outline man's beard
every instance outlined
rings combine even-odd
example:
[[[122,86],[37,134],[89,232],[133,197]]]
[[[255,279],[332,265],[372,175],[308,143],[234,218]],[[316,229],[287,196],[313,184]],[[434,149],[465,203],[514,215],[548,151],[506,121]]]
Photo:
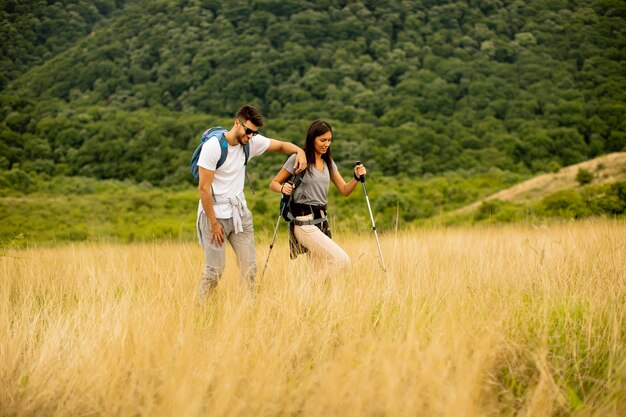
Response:
[[[245,145],[243,141],[243,138],[245,138],[245,134],[244,136],[237,136],[237,141],[238,141],[240,145],[244,146]]]

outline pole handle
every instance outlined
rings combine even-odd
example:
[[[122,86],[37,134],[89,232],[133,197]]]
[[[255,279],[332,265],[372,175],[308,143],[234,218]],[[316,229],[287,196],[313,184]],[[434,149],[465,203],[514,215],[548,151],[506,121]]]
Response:
[[[357,179],[355,176],[355,180],[356,178],[358,182],[364,183],[365,181],[365,175],[362,176]],[[362,165],[361,161],[356,161],[355,166],[355,167],[361,165]]]

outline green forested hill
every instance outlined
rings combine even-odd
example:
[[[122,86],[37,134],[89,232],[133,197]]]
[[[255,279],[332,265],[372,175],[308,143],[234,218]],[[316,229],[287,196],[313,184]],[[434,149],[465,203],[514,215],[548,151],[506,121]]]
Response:
[[[33,1],[1,0],[0,5],[0,35],[2,42],[0,49],[0,59],[2,66],[0,74],[0,89],[5,88],[8,81],[18,77],[29,68],[43,63],[58,53],[62,52],[82,37],[90,33],[98,23],[118,10],[124,5],[125,0],[59,1]]]
[[[189,181],[186,163],[202,129],[214,123],[231,123],[233,113],[241,103],[250,102],[262,108],[268,123],[263,133],[300,143],[310,120],[326,117],[336,124],[334,154],[341,167],[349,167],[356,158],[366,161],[371,171],[386,175],[422,176],[453,171],[479,171],[492,167],[524,174],[554,169],[612,151],[621,151],[626,145],[626,5],[620,0],[482,0],[448,1],[156,0],[65,1],[34,2],[28,7],[16,1],[1,1],[3,32],[7,37],[2,50],[3,88],[0,99],[0,165],[4,170],[43,175],[74,175],[147,181],[157,185]],[[256,172],[272,172],[281,158],[261,158],[256,162]]]

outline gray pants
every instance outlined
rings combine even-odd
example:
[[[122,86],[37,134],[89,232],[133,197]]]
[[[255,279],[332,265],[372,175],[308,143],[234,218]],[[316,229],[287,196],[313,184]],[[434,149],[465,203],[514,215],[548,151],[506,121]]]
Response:
[[[235,234],[233,219],[217,219],[224,229],[225,242],[220,246],[211,242],[211,236],[209,222],[204,212],[199,212],[197,220],[197,230],[199,241],[203,249],[205,257],[205,268],[203,273],[199,291],[199,297],[204,298],[215,288],[224,271],[225,265],[226,239],[230,243],[236,255],[242,281],[253,287],[256,274],[256,259],[254,241],[254,231],[251,212],[247,211],[242,217],[243,231]]]

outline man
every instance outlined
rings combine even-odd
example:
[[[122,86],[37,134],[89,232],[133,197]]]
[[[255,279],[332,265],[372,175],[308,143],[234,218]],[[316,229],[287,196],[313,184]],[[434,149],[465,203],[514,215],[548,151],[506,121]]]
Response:
[[[224,133],[228,146],[227,156],[222,165],[216,169],[221,153],[219,140],[213,138],[208,140],[203,144],[198,161],[200,202],[198,210],[197,229],[199,240],[205,255],[205,268],[200,285],[199,294],[200,301],[204,300],[216,286],[224,270],[225,264],[225,241],[228,240],[236,254],[241,278],[253,287],[256,271],[256,262],[252,216],[247,206],[243,191],[245,175],[245,158],[244,145],[249,144],[249,159],[265,152],[281,152],[287,155],[296,154],[294,169],[299,173],[307,167],[306,157],[302,149],[293,144],[268,138],[258,134],[258,130],[263,124],[263,119],[258,109],[249,105],[244,105],[238,111],[231,129]]]

